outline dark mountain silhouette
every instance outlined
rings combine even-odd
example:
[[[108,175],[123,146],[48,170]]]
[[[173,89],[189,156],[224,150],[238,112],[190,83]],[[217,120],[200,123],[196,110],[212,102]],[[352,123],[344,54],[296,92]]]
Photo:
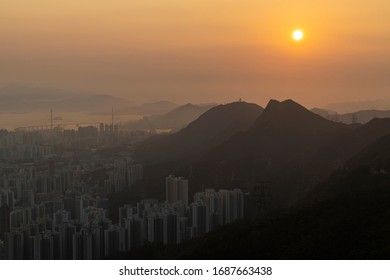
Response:
[[[315,156],[324,146],[344,133],[349,129],[347,125],[329,121],[313,113],[291,100],[280,102],[271,100],[261,115],[246,132],[239,133],[207,154],[202,160],[194,164],[196,181],[195,185],[200,186],[218,180],[218,184],[222,186],[244,185],[255,180],[269,181],[272,185],[274,190],[274,201],[278,200],[279,196],[290,199],[301,188],[312,183],[315,179],[304,173],[305,163]]]
[[[141,144],[136,151],[136,156],[138,159],[147,160],[155,162],[169,161],[170,160],[190,157],[206,151],[222,143],[237,133],[245,130],[251,126],[253,122],[262,112],[262,108],[258,105],[242,102],[237,102],[228,104],[216,106],[203,114],[197,119],[181,130],[171,135],[152,138]]]
[[[328,178],[311,191],[308,196],[299,202],[296,206],[267,213],[265,217],[255,220],[243,220],[220,228],[201,238],[191,240],[178,246],[154,248],[141,248],[128,253],[120,258],[169,259],[318,259],[390,259],[390,242],[388,238],[390,230],[389,210],[390,200],[390,134],[382,137],[375,141],[353,157],[341,168],[337,170]]]
[[[283,157],[287,157],[291,154],[305,152],[310,153],[323,143],[325,143],[334,137],[334,135],[346,129],[346,125],[329,121],[309,111],[305,108],[291,100],[280,102],[272,99],[268,104],[262,115],[257,119],[249,130],[235,137],[225,144],[227,147],[236,145],[237,149],[233,149],[233,152],[237,151],[237,153],[241,154],[246,152],[250,153],[249,156],[256,154],[272,154],[276,153]],[[312,145],[306,145],[309,141]],[[301,150],[297,151],[298,146]]]
[[[312,113],[293,101],[288,100],[282,102],[270,101],[265,110],[246,131],[238,133],[210,151],[194,164],[195,180],[191,181],[191,189],[212,183],[217,179],[216,187],[250,187],[253,178],[267,181],[272,193],[271,204],[279,200],[281,208],[272,207],[262,218],[255,220],[243,220],[220,228],[201,238],[193,239],[178,246],[164,247],[142,247],[119,257],[123,258],[168,259],[343,259],[390,259],[390,242],[388,238],[390,230],[389,214],[390,196],[390,119],[374,119],[364,125],[349,125],[332,122]]]
[[[352,157],[361,151],[367,146],[370,145],[382,137],[390,133],[390,119],[387,118],[381,119],[376,118],[364,125],[353,125],[349,126],[349,130],[335,138],[334,140],[329,142],[323,149],[319,150],[316,156],[312,160],[308,162],[306,172],[311,173],[316,176],[320,173],[325,174],[329,174],[336,169],[342,166]]]
[[[149,139],[136,149],[136,157],[150,163],[165,163],[158,165],[147,165],[146,171],[150,180],[149,187],[151,192],[158,195],[158,188],[164,189],[159,183],[167,174],[174,173],[191,179],[190,195],[206,187],[223,188],[238,187],[251,190],[257,181],[266,181],[270,185],[272,196],[272,207],[282,207],[293,204],[333,172],[345,164],[347,160],[381,137],[390,133],[390,119],[375,119],[364,125],[357,124],[349,125],[328,121],[291,100],[287,100],[282,102],[271,100],[263,112],[255,119],[257,108],[250,118],[245,118],[245,125],[236,117],[242,114],[238,110],[233,112],[230,108],[249,104],[241,103],[214,107],[184,129],[173,135]]]
[[[193,183],[194,191],[206,186],[219,187],[247,186],[249,190],[255,181],[267,181],[272,189],[274,206],[286,205],[298,200],[335,170],[344,164],[350,158],[381,137],[390,133],[390,119],[375,119],[364,125],[348,125],[327,120],[313,113],[291,100],[280,102],[271,100],[262,114],[247,131],[238,134],[214,149],[198,162],[193,165],[194,178]]]
[[[357,191],[368,191],[384,178],[390,178],[390,131],[386,135],[379,137],[374,141],[370,141],[371,143],[362,149],[345,163],[343,167],[334,172],[330,178],[312,191],[310,198],[317,198],[332,197],[340,193],[344,194],[347,193],[352,195]],[[366,134],[386,122],[382,120],[376,120],[366,131]],[[390,121],[386,123],[390,126]],[[386,181],[388,185],[390,181]]]
[[[389,214],[390,196],[390,119],[375,119],[364,125],[348,125],[332,122],[315,115],[291,100],[281,102],[271,101],[263,112],[246,131],[238,133],[213,149],[198,161],[193,164],[195,180],[191,181],[191,188],[198,188],[204,183],[206,187],[216,178],[215,187],[250,187],[252,179],[267,181],[272,193],[271,204],[279,203],[283,208],[272,207],[262,218],[255,220],[244,220],[220,228],[201,238],[191,240],[178,246],[166,247],[143,247],[121,256],[121,258],[170,259],[346,259],[390,259],[390,242],[388,238],[390,230]]]
[[[347,162],[346,168],[349,169],[360,166],[365,166],[369,167],[372,172],[375,173],[386,174],[390,174],[390,134],[387,134],[374,142],[364,149],[353,158]],[[386,122],[390,127],[390,120]],[[380,120],[375,120],[375,122],[380,122]]]

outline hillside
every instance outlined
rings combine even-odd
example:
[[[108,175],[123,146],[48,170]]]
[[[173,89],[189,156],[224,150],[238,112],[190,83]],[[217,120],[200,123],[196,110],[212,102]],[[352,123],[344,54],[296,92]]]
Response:
[[[291,201],[300,196],[305,189],[317,179],[305,173],[306,163],[316,156],[319,151],[330,142],[349,130],[348,125],[332,122],[317,115],[291,100],[287,100],[282,102],[271,100],[263,112],[247,131],[239,133],[224,143],[212,150],[194,165],[195,182],[196,186],[208,185],[217,178],[220,186],[232,186],[237,185],[244,186],[253,180],[268,181],[274,188],[274,200],[277,205],[285,200]]]
[[[206,151],[222,143],[240,131],[244,131],[250,127],[255,119],[261,114],[262,108],[258,105],[242,102],[236,102],[228,104],[214,107],[203,114],[197,119],[181,130],[171,135],[152,138],[144,142],[137,148],[135,156],[139,160],[148,161],[154,163],[186,158],[194,156]]]
[[[243,220],[220,228],[201,238],[191,240],[178,246],[166,247],[143,247],[116,257],[132,259],[261,259],[311,259],[315,260],[378,259],[390,259],[390,242],[388,237],[390,233],[390,135],[386,135],[368,146],[348,161],[346,165],[324,181],[296,206],[270,212],[263,218],[257,221],[249,220]]]
[[[167,113],[162,115],[152,116],[147,116],[137,122],[132,123],[132,126],[139,129],[167,129],[178,130],[183,128],[193,121],[197,119],[201,115],[216,105],[194,105],[189,103],[178,107]]]

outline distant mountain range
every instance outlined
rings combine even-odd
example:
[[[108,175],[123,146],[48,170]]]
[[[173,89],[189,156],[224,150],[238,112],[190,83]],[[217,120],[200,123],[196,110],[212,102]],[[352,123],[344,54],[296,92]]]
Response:
[[[356,123],[360,123],[364,124],[370,121],[375,118],[390,118],[390,110],[363,110],[351,113],[339,114],[334,111],[330,111],[325,109],[315,108],[314,107],[311,111],[327,119],[338,122],[342,122],[347,124]]]
[[[189,103],[178,107],[172,110],[165,114],[161,115],[146,116],[142,119],[136,122],[129,124],[129,127],[136,129],[167,129],[178,130],[187,126],[191,122],[197,119],[201,115],[216,105],[215,104],[203,105],[194,105]]]
[[[0,110],[3,112],[14,112],[19,113],[23,112],[50,111],[51,108],[56,111],[77,112],[77,111],[94,112],[105,110],[110,112],[112,107],[122,107],[131,103],[127,100],[109,95],[93,94],[78,94],[58,89],[50,88],[41,88],[17,86],[6,87],[0,88]]]
[[[291,100],[280,102],[272,99],[263,111],[258,105],[241,102],[218,106],[211,109],[180,131],[168,136],[151,138],[140,145],[135,152],[136,158],[149,164],[147,168],[152,174],[149,179],[152,187],[151,192],[157,195],[159,186],[156,182],[162,182],[167,173],[174,173],[190,178],[192,194],[205,187],[226,188],[239,186],[250,190],[257,181],[268,181],[272,189],[273,203],[274,207],[289,205],[298,201],[308,192],[360,151],[380,138],[390,133],[390,119],[374,119],[365,125],[357,124],[349,125],[325,119]]]
[[[324,109],[334,111],[339,113],[340,114],[351,113],[364,110],[389,110],[390,108],[390,99],[382,99],[380,100],[369,100],[350,102],[345,102],[335,103],[324,106]]]
[[[135,104],[125,99],[109,95],[87,94],[77,94],[54,88],[46,88],[14,86],[0,88],[0,114],[20,114],[29,113],[42,112],[49,112],[52,108],[54,113],[63,112],[79,112],[87,115],[86,118],[92,117],[110,117],[114,108],[114,116],[122,115],[143,117],[142,119],[128,123],[128,129],[155,130],[164,129],[176,131],[186,126],[205,112],[216,105],[215,103],[205,104],[190,104],[180,105],[167,101],[151,101],[141,104]]]
[[[154,102],[149,102],[142,104],[125,107],[123,106],[118,110],[116,110],[116,114],[131,115],[144,115],[142,116],[160,115],[165,114],[179,107],[179,105],[168,101],[152,101]]]
[[[142,104],[135,104],[127,99],[105,94],[99,94],[77,93],[54,88],[17,86],[0,87],[0,110],[3,112],[16,113],[50,111],[51,107],[54,111],[65,112],[84,112],[93,114],[104,115],[111,114],[111,109],[114,108],[116,114],[149,116],[154,115],[160,115],[165,114],[176,108],[180,105],[167,101],[153,101]]]

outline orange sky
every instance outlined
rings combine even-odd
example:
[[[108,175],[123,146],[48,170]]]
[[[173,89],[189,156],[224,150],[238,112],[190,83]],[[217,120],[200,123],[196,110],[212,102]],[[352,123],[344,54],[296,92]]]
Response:
[[[156,99],[180,102],[228,102],[241,98],[263,105],[270,98],[292,98],[308,106],[318,106],[338,101],[390,98],[390,0],[335,0],[301,1],[275,0],[271,1],[249,0],[153,0],[133,1],[83,0],[73,1],[57,0],[0,0],[0,85],[21,84],[55,87],[78,91],[93,91],[121,96],[137,101]],[[305,39],[299,43],[291,41],[291,32],[296,28],[301,28],[305,33]]]

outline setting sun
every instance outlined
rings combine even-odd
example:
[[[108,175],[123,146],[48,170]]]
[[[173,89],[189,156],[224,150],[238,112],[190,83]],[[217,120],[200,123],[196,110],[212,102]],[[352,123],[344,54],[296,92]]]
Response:
[[[304,35],[303,31],[299,30],[295,30],[292,35],[292,36],[295,41],[301,41],[303,39]]]

